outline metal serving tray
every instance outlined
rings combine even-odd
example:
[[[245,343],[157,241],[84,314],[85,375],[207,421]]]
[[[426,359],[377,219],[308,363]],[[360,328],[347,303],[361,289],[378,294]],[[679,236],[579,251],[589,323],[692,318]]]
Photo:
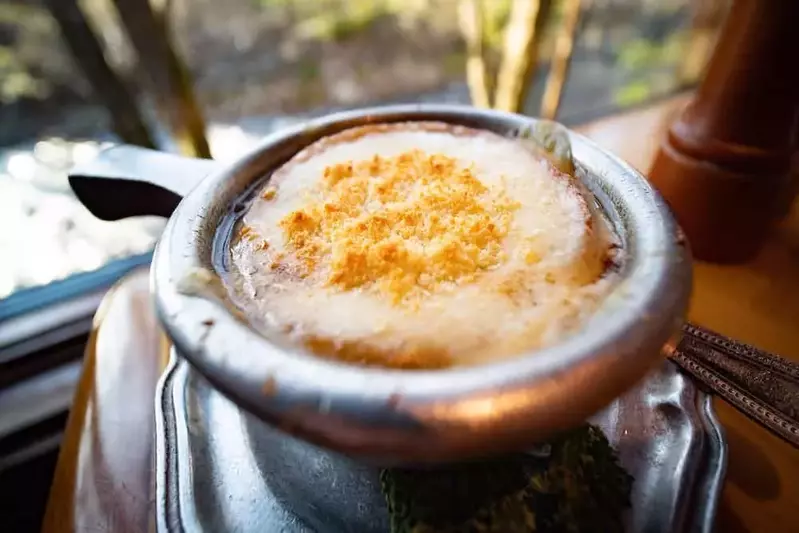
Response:
[[[218,392],[173,351],[170,364],[159,386],[157,398],[156,503],[157,531],[162,532],[257,533],[356,532],[388,531],[388,516],[377,484],[377,470],[298,441],[280,433],[247,414]],[[600,425],[619,451],[623,465],[634,476],[633,505],[628,517],[629,532],[711,532],[726,467],[726,444],[709,397],[673,364],[667,361],[636,388],[595,417],[594,422]]]

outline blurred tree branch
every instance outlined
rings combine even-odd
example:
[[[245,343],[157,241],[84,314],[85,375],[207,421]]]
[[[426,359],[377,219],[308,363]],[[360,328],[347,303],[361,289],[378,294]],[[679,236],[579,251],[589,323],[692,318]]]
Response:
[[[458,8],[459,24],[466,46],[467,57],[466,62],[466,71],[467,81],[473,105],[486,108],[491,106],[488,74],[484,54],[484,18],[481,0],[460,0]]]
[[[466,45],[467,56],[466,65],[467,80],[473,105],[480,107],[494,107],[506,111],[519,112],[523,107],[532,75],[538,62],[538,51],[544,30],[552,9],[553,0],[509,0],[510,9],[505,27],[499,67],[495,80],[489,72],[486,56],[486,22],[482,0],[460,0],[458,7],[459,26]]]
[[[563,20],[556,39],[554,52],[550,62],[550,68],[541,104],[541,117],[552,120],[557,117],[563,91],[571,62],[576,34],[583,4],[582,0],[563,0]]]
[[[45,0],[45,4],[60,28],[62,38],[69,49],[75,62],[89,82],[96,97],[110,112],[113,129],[124,142],[154,149],[155,145],[132,95],[126,85],[107,63],[100,42],[90,27],[76,0]]]
[[[506,29],[501,61],[498,73],[494,105],[500,110],[518,112],[523,106],[531,76],[535,69],[538,57],[538,49],[545,24],[550,11],[552,0],[513,0],[509,20]]]
[[[167,119],[172,133],[182,153],[193,157],[210,158],[211,156],[206,136],[205,122],[195,95],[188,70],[174,48],[163,11],[164,2],[154,9],[149,0],[113,0],[122,22],[137,53],[159,109]]]

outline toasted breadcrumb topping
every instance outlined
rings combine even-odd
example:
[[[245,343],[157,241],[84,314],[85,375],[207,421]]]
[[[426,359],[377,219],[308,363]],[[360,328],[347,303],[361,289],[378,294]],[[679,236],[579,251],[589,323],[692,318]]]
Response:
[[[455,159],[442,154],[429,154],[421,150],[412,150],[393,157],[375,157],[364,161],[350,161],[328,166],[311,202],[283,218],[280,223],[290,249],[305,269],[304,276],[319,272],[325,273],[328,285],[347,290],[358,288],[380,292],[396,303],[411,302],[448,284],[470,281],[503,260],[503,243],[519,204],[508,197],[501,186],[487,187],[475,175],[474,168],[460,166]]]

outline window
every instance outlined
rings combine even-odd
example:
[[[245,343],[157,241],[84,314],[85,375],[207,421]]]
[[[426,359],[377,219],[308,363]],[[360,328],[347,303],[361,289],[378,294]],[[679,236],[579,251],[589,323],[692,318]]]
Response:
[[[171,0],[164,15],[180,56],[184,59],[204,118],[212,153],[218,158],[234,158],[263,134],[280,127],[297,114],[318,113],[328,109],[396,101],[428,101],[469,102],[470,92],[465,79],[469,49],[464,44],[464,8],[480,6],[484,63],[489,74],[501,68],[506,25],[516,23],[511,0],[470,1],[433,0]],[[114,130],[114,111],[85,74],[86,67],[64,44],[53,2],[0,3],[0,240],[0,319],[48,298],[21,298],[29,288],[53,285],[53,297],[66,290],[58,281],[126,259],[129,266],[145,263],[164,221],[148,218],[109,223],[96,220],[71,196],[65,177],[70,165],[90,158],[107,143],[120,141]],[[573,53],[557,116],[566,123],[574,123],[671,92],[695,81],[703,58],[692,58],[711,39],[722,11],[691,13],[689,1],[545,1],[528,3],[549,11],[539,32],[536,65],[530,69],[529,89],[521,104],[522,112],[538,115],[553,57],[563,53],[561,41],[568,38],[570,23],[574,26]],[[85,0],[79,4],[107,59],[134,96],[137,107],[160,146],[169,149],[170,128],[158,114],[159,99],[151,97],[153,87],[132,82],[146,76],[147,58],[137,57],[136,40],[107,0]],[[571,12],[576,4],[580,12],[575,21]]]

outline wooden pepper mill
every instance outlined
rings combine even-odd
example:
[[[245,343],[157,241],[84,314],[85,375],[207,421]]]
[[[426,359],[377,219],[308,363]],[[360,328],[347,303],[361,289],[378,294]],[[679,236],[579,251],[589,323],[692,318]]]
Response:
[[[789,190],[791,159],[795,144],[799,114],[799,0],[735,0],[724,24],[718,42],[696,95],[669,130],[662,142],[650,173],[650,180],[669,203],[688,238],[696,258],[712,262],[735,263],[747,261],[759,251],[769,229],[782,210]]]

